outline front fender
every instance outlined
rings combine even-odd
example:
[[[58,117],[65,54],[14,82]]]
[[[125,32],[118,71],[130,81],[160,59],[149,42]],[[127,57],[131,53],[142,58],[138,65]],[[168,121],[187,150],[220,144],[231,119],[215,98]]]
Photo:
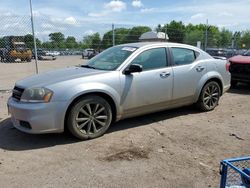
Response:
[[[117,108],[118,106],[119,108],[120,101],[120,97],[119,93],[115,89],[108,85],[100,83],[85,83],[76,86],[72,88],[71,89],[69,93],[68,91],[68,95],[70,98],[69,103],[70,103],[76,98],[82,95],[90,93],[99,92],[109,95],[113,100]]]
[[[108,85],[101,83],[91,82],[93,83],[86,83],[77,85],[69,90],[63,95],[67,96],[67,107],[66,109],[68,109],[69,105],[79,96],[91,93],[100,92],[98,93],[103,93],[111,97],[114,102],[116,109],[117,113],[117,117],[118,119],[121,113],[120,100],[120,96],[117,90]],[[65,111],[66,114],[66,110]]]

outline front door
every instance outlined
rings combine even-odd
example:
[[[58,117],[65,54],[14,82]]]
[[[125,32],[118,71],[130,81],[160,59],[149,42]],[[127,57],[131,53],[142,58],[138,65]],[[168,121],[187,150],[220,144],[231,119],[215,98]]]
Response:
[[[164,106],[166,102],[170,101],[172,97],[173,81],[173,75],[172,68],[168,66],[166,48],[162,47],[163,48],[155,48],[147,50],[139,54],[130,64],[139,64],[143,66],[143,71],[138,73],[134,73],[127,75],[121,74],[121,81],[123,86],[122,91],[121,104],[123,107],[124,114],[127,114],[127,116],[131,116],[141,114],[159,109]]]

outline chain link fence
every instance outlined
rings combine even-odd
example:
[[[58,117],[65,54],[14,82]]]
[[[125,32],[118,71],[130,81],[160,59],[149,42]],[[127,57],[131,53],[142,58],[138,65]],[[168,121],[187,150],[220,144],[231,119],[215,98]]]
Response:
[[[31,26],[30,17],[26,16],[5,15],[1,21],[0,36],[0,54],[1,62],[14,62],[16,58],[17,59],[24,61],[30,62],[32,57],[32,55],[31,48],[27,48],[27,46],[29,46],[33,45],[33,44],[29,42],[25,43],[27,39],[27,34],[31,33]],[[33,39],[31,35],[31,40]]]
[[[170,28],[166,25],[162,28],[143,26],[138,26],[115,24],[115,28],[112,32],[112,24],[95,24],[91,25],[91,23],[70,17],[65,19],[55,18],[50,18],[46,16],[34,14],[34,20],[38,59],[40,60],[51,59],[51,60],[56,59],[56,56],[67,56],[72,55],[83,56],[84,49],[94,49],[95,52],[99,52],[115,44],[129,43],[138,42],[142,33],[157,30],[168,34],[170,42],[176,42],[188,44],[195,46],[199,43],[200,48],[205,49],[217,48],[238,49],[240,48],[240,38],[234,37],[229,33],[215,32],[209,28],[200,29],[189,27],[177,29]],[[0,52],[1,62],[30,62],[34,56],[34,46],[31,25],[31,21],[29,16],[15,16],[11,15],[6,17],[1,22],[3,26],[0,30]],[[95,32],[98,28],[102,28],[102,33]],[[87,28],[85,24],[89,25]],[[84,30],[82,29],[84,24]],[[206,30],[208,31],[206,35]]]
[[[138,42],[141,35],[146,32],[151,31],[167,33],[169,38],[169,42],[176,42],[183,43],[195,46],[199,45],[203,49],[207,49],[213,55],[218,55],[215,53],[225,53],[229,57],[236,54],[236,49],[242,54],[250,45],[250,40],[243,45],[241,40],[243,32],[233,33],[227,30],[219,30],[215,26],[197,25],[190,25],[174,28],[172,23],[161,26],[143,26],[133,25],[115,24],[112,31],[112,23],[97,23],[90,20],[83,19],[75,19],[74,17],[60,18],[56,18],[36,12],[34,12],[34,23],[38,63],[38,72],[42,72],[53,69],[84,63],[86,58],[90,58],[99,53],[107,48],[118,44]],[[8,79],[17,80],[36,73],[34,42],[34,37],[32,33],[31,17],[10,14],[4,16],[0,21],[1,25],[0,30],[0,67],[1,71],[0,80],[0,89],[11,89],[14,83]],[[246,49],[239,51],[243,47]],[[222,48],[218,52],[218,48]],[[207,40],[207,46],[205,45]]]

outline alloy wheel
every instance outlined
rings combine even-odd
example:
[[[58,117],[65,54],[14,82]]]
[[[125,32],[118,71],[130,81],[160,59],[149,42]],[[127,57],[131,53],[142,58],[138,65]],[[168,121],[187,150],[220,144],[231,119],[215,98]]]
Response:
[[[79,110],[77,114],[75,119],[76,125],[80,132],[84,134],[89,135],[97,133],[104,127],[105,127],[108,122],[108,112],[102,104],[92,102],[94,103],[87,103],[82,106]]]
[[[213,84],[210,85],[205,89],[203,97],[203,102],[205,106],[209,109],[211,109],[215,107],[218,103],[220,95],[220,91],[217,85]]]

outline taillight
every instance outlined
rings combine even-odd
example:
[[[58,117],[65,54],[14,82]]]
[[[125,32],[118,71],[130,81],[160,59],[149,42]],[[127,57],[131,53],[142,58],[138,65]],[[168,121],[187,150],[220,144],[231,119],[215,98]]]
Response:
[[[231,62],[227,61],[226,66],[226,71],[229,71],[230,67],[230,63]]]

